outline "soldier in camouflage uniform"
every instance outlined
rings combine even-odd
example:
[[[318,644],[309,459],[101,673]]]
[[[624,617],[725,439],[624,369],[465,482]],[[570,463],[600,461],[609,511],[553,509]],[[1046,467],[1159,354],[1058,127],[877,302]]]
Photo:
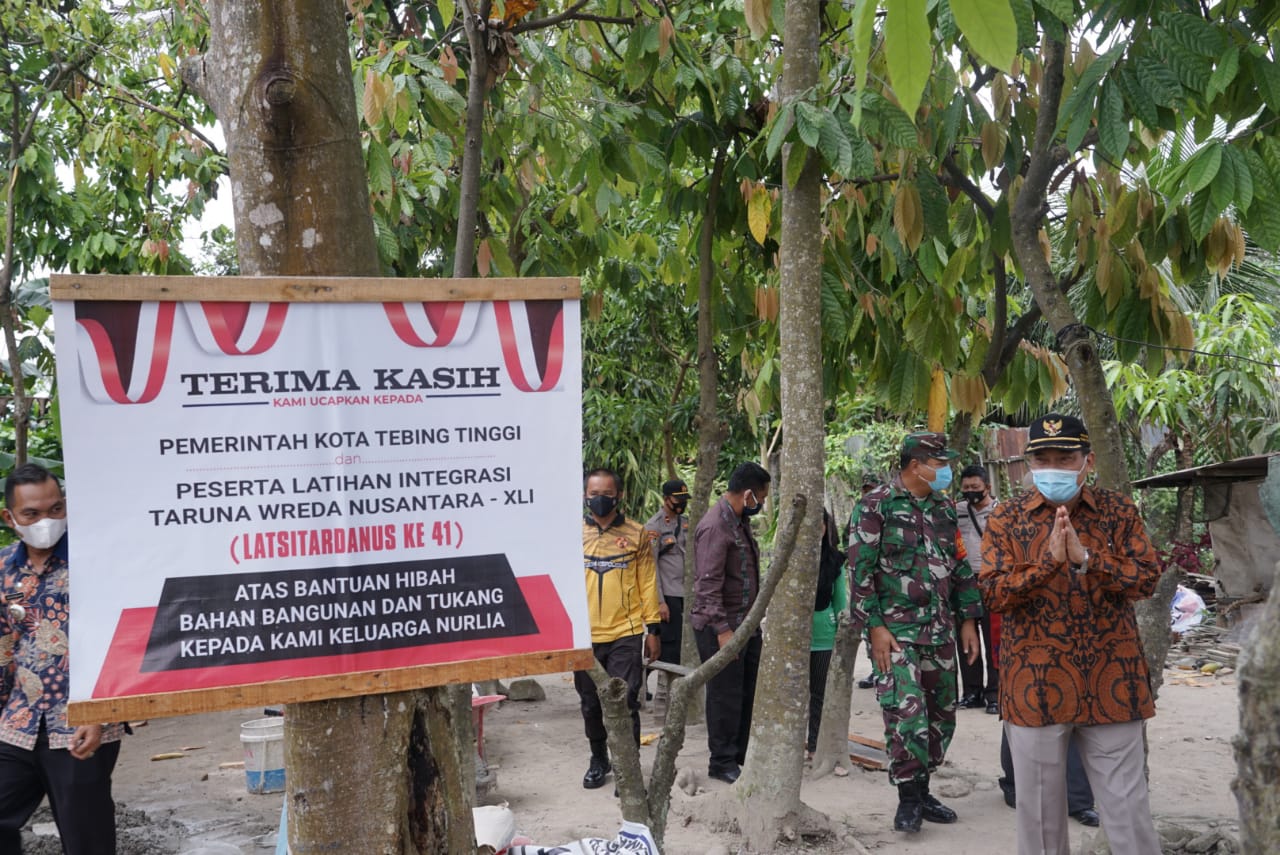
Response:
[[[974,620],[982,613],[981,597],[958,530],[955,506],[944,492],[952,480],[949,462],[958,455],[946,448],[946,437],[939,433],[912,433],[903,440],[898,476],[863,495],[850,520],[849,565],[852,569],[852,618],[864,627],[876,673],[876,690],[885,723],[890,782],[898,786],[900,803],[894,821],[895,830],[918,833],[922,821],[953,823],[958,816],[929,793],[929,774],[941,764],[954,731],[957,678],[955,660],[956,621],[961,620],[959,635],[962,648],[971,663],[980,652]]]

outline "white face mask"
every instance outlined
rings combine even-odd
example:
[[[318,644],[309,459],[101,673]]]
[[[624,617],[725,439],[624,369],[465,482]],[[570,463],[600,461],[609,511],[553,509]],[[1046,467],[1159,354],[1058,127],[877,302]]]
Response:
[[[65,533],[67,528],[67,521],[65,517],[61,518],[46,517],[28,526],[19,525],[15,523],[14,527],[24,542],[31,547],[42,550],[51,548],[58,542]]]

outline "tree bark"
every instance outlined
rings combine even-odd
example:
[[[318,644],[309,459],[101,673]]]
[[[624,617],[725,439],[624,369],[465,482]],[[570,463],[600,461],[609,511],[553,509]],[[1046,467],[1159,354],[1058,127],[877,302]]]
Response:
[[[781,369],[782,465],[786,493],[802,496],[816,510],[799,530],[791,561],[771,563],[770,574],[782,574],[780,592],[771,605],[757,684],[754,719],[742,777],[733,789],[741,804],[740,824],[748,850],[772,850],[778,839],[808,821],[813,812],[803,807],[799,798],[808,710],[808,661],[821,531],[821,514],[816,512],[823,500],[823,384],[821,364],[821,325],[813,321],[821,315],[820,286],[822,247],[820,209],[821,168],[819,156],[798,143],[784,149],[784,175],[791,158],[806,158],[794,187],[782,188],[780,343]],[[784,106],[802,100],[818,84],[819,14],[817,0],[787,0],[785,7],[783,70],[780,98]],[[793,507],[781,507],[781,525],[788,526]],[[800,572],[787,572],[792,563]]]
[[[468,277],[473,275],[476,252],[476,232],[481,164],[483,156],[483,124],[488,70],[487,35],[487,23],[490,6],[489,0],[463,1],[464,28],[470,51],[470,65],[467,71],[467,102],[465,122],[465,144],[462,163],[454,263],[454,277]]]
[[[380,273],[351,78],[346,27],[341,4],[328,0],[285,0],[263,4],[250,0],[211,1],[209,53],[183,65],[183,78],[211,104],[226,134],[240,268],[247,275],[315,275],[374,276]],[[469,708],[462,723],[449,689],[292,704],[287,711],[285,733],[290,845],[293,851],[342,851],[358,840],[362,851],[392,854],[475,851],[470,808],[474,777],[464,776],[464,754],[452,731],[470,726]]]
[[[848,733],[853,685],[852,673],[860,643],[860,632],[855,628],[847,611],[840,614],[828,674],[821,720],[810,773],[815,778],[823,777],[838,767],[851,769],[848,745]]]
[[[709,183],[698,248],[697,368],[699,387],[699,405],[695,421],[698,431],[697,462],[688,510],[690,539],[686,548],[684,575],[685,602],[682,619],[681,663],[687,667],[697,667],[700,662],[691,621],[695,573],[692,534],[710,505],[720,451],[728,435],[728,427],[718,414],[718,366],[714,346],[715,330],[714,326],[716,267],[713,253],[717,213],[727,153],[726,143],[721,145],[716,151]],[[701,722],[704,712],[703,695],[699,687],[692,702],[684,707],[689,723]],[[672,708],[669,703],[667,716],[669,721]]]
[[[1243,645],[1239,666],[1240,729],[1233,743],[1239,773],[1231,785],[1239,806],[1241,822],[1240,843],[1242,852],[1280,852],[1280,824],[1275,820],[1280,814],[1280,730],[1276,729],[1275,710],[1280,707],[1280,603],[1280,584],[1274,583],[1263,613],[1257,622],[1249,641]],[[1276,563],[1277,576],[1280,576],[1280,563]]]

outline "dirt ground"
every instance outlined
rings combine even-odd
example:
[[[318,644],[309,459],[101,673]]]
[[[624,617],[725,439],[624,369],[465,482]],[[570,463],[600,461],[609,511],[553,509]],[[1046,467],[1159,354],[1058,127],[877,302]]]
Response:
[[[248,794],[243,770],[219,767],[244,758],[239,739],[239,723],[262,716],[258,709],[152,721],[127,738],[115,778],[115,794],[120,807],[120,855],[273,853],[283,794]],[[1005,806],[997,786],[1000,722],[981,710],[962,710],[946,766],[935,781],[934,791],[961,815],[952,826],[927,825],[919,835],[903,836],[890,830],[897,797],[882,773],[855,771],[848,777],[805,778],[802,800],[830,817],[839,833],[825,841],[797,841],[792,851],[826,853],[890,850],[899,853],[1013,853],[1015,813]],[[486,754],[497,769],[497,788],[486,801],[507,803],[516,815],[518,830],[543,846],[591,835],[613,836],[620,820],[611,785],[588,792],[579,784],[589,756],[570,674],[555,674],[537,678],[547,691],[545,702],[505,702],[485,717]],[[1235,675],[1207,677],[1169,670],[1149,732],[1153,812],[1162,828],[1184,828],[1183,838],[1214,831],[1237,834],[1237,807],[1228,785],[1235,772],[1231,744],[1238,722]],[[679,766],[695,773],[700,783],[695,796],[676,790],[667,840],[667,855],[736,852],[737,836],[718,821],[728,800],[728,785],[706,779],[705,727],[691,726]],[[850,731],[879,738],[882,729],[872,691],[854,689]],[[57,853],[56,832],[45,808],[33,820],[27,853]],[[1074,852],[1097,833],[1071,822]],[[153,755],[181,751],[182,758],[152,761]],[[644,733],[655,731],[648,713],[641,719]],[[651,763],[653,747],[641,748],[642,762]],[[869,667],[861,657],[854,676],[862,676]]]

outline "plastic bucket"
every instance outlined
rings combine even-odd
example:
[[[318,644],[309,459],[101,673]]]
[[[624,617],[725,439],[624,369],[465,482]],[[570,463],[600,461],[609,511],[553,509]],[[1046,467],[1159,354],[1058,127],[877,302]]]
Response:
[[[283,792],[285,777],[283,753],[283,718],[273,716],[242,723],[240,737],[243,747],[247,791],[259,794]]]

